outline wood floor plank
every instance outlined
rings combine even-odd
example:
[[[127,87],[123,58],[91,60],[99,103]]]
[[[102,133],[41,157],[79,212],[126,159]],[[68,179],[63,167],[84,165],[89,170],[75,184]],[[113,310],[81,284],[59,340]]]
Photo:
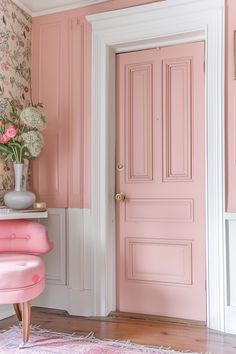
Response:
[[[115,339],[130,340],[135,343],[161,346],[183,351],[210,352],[214,354],[236,354],[236,336],[226,334],[208,329],[204,326],[200,326],[196,324],[186,323],[182,323],[148,319],[127,318],[124,316],[113,316],[98,318],[87,318],[68,315],[65,311],[47,309],[32,307],[32,323],[46,329],[50,329],[56,331],[70,333],[75,333],[79,335],[86,335],[92,331],[97,338],[104,339],[104,338]],[[17,316],[13,316],[0,322],[0,330],[6,329],[10,326],[17,323]]]

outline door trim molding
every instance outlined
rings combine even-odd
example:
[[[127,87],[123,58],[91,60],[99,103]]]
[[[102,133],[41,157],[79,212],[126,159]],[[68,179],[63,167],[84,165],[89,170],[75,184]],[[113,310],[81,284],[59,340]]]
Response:
[[[161,46],[205,39],[206,49],[205,53],[206,65],[206,233],[207,253],[206,257],[207,265],[207,323],[209,328],[225,331],[224,316],[225,293],[224,258],[224,131],[224,0],[167,0],[162,2],[87,16],[87,20],[92,24],[92,122],[92,199],[91,203],[93,244],[94,288],[94,301],[95,315],[105,315],[116,309],[115,272],[115,205],[114,201],[115,183],[115,53],[125,50],[134,50],[141,45],[142,49],[154,46]]]

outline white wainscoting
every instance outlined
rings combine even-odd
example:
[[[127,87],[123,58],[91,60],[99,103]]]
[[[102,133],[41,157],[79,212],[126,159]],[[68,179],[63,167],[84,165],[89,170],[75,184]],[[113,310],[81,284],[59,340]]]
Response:
[[[50,240],[54,246],[52,251],[48,254],[43,256],[45,261],[46,269],[46,288],[42,295],[33,302],[33,305],[54,308],[63,309],[67,309],[68,305],[67,286],[67,243],[66,220],[66,209],[55,208],[57,209],[49,209],[48,212],[49,216],[48,219],[38,220],[39,222],[43,224],[48,228],[48,232]]]
[[[51,284],[66,285],[67,277],[67,268],[66,264],[67,260],[66,254],[67,246],[66,223],[66,214],[65,209],[50,209],[49,214],[49,219],[39,220],[43,224],[48,228],[50,241],[53,242],[53,250],[48,254],[41,257],[44,258],[46,267],[47,281]]]
[[[226,262],[226,284],[225,289],[226,293],[225,316],[225,332],[230,333],[236,334],[236,270],[236,213],[225,213],[226,227],[226,239],[225,246],[226,250],[225,252],[226,258],[225,256]]]
[[[50,240],[54,243],[53,251],[43,257],[46,265],[46,288],[43,294],[32,303],[37,306],[67,310],[70,314],[75,315],[90,316],[94,314],[92,285],[93,281],[92,276],[93,259],[91,234],[90,209],[49,209],[49,218],[46,220],[38,220],[47,226]]]
[[[10,305],[0,305],[0,320],[1,320],[8,317],[12,316],[14,313],[13,307]]]

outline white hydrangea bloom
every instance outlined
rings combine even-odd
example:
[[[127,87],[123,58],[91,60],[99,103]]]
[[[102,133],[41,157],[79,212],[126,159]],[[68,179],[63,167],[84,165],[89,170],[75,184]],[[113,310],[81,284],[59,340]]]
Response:
[[[25,143],[25,144],[33,158],[34,157],[38,156],[43,148],[44,144],[44,142],[42,134],[37,131],[30,131],[28,132],[22,133],[22,135],[21,136]]]
[[[28,107],[23,110],[22,111],[20,115],[20,120],[25,124],[30,127],[35,128],[39,130],[41,130],[45,129],[46,123],[45,117],[44,113],[43,113],[34,107]]]

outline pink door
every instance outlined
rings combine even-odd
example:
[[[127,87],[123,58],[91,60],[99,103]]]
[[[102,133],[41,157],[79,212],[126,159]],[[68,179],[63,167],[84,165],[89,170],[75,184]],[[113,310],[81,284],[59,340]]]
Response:
[[[204,103],[204,42],[194,43],[117,55],[117,149],[116,172],[116,193],[124,192],[126,197],[125,201],[117,201],[117,310],[121,311],[191,319],[204,321],[206,317],[205,268],[205,159],[204,138],[205,134]]]

